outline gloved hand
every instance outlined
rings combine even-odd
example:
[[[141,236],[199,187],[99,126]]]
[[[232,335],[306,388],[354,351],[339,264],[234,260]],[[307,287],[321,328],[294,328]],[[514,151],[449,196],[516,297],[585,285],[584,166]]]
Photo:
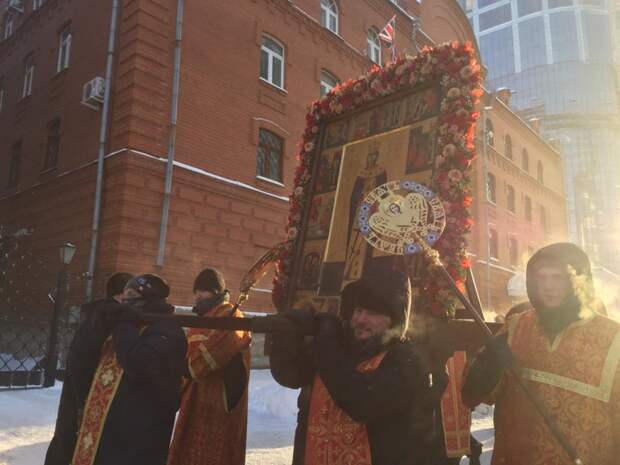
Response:
[[[342,322],[338,317],[330,313],[322,312],[314,315],[314,320],[316,324],[316,330],[315,334],[318,336],[335,336],[339,335],[342,328]]]
[[[514,364],[514,357],[508,345],[508,333],[504,333],[495,336],[487,342],[484,349],[485,355],[493,365],[495,365],[504,369],[510,369]]]
[[[310,334],[314,332],[315,328],[315,319],[314,317],[315,313],[314,309],[292,309],[281,314],[295,323],[300,329],[304,334]]]

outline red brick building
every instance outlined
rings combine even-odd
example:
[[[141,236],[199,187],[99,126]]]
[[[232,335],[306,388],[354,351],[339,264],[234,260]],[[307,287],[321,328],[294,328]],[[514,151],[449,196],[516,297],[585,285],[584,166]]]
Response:
[[[416,46],[455,39],[473,41],[474,35],[456,0],[418,3],[414,0],[243,0],[237,4],[218,1],[186,2],[175,0],[118,0],[118,10],[113,0],[5,0],[8,6],[3,18],[0,52],[0,225],[33,230],[23,246],[37,256],[46,257],[47,280],[33,305],[42,305],[54,278],[55,245],[69,240],[78,246],[71,268],[73,278],[72,301],[85,300],[89,269],[94,270],[94,296],[100,295],[105,277],[116,270],[159,272],[171,283],[173,303],[189,304],[193,276],[207,264],[223,269],[234,292],[243,273],[268,248],[281,240],[288,209],[287,197],[292,184],[297,142],[304,128],[306,107],[337,81],[359,76],[373,64],[388,61],[389,53],[375,36],[392,16],[396,16],[396,48],[401,53],[415,53]],[[105,155],[97,248],[94,258],[90,256],[97,175],[98,154]],[[510,111],[503,119],[538,150],[551,150]],[[268,277],[246,307],[255,310],[271,310]],[[168,157],[174,157],[165,240],[161,239]],[[103,83],[109,56],[111,67],[107,118],[103,127]],[[106,52],[111,35],[116,40],[111,53]],[[474,233],[472,252],[481,256]],[[115,32],[109,33],[112,17],[117,17]],[[175,73],[175,57],[180,57],[180,65]],[[178,105],[172,104],[178,87]],[[548,169],[556,169],[555,160]]]

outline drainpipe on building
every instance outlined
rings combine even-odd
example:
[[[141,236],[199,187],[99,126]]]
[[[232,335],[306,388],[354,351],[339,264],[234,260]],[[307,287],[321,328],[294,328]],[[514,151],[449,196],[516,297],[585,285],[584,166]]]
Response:
[[[158,252],[156,262],[156,266],[163,266],[165,255],[166,239],[169,216],[170,201],[174,162],[177,125],[180,72],[182,31],[184,4],[184,0],[178,0],[177,5],[176,31],[175,44],[171,107],[170,127],[168,151],[168,156],[164,188],[164,192],[160,230]]]
[[[113,69],[114,54],[116,45],[117,24],[119,9],[119,0],[112,0],[112,6],[106,62],[105,89],[100,128],[99,147],[98,152],[96,185],[92,227],[91,242],[90,252],[86,280],[86,300],[91,301],[93,297],[93,283],[96,264],[96,257],[100,224],[103,184],[105,153],[107,142],[108,124],[110,103],[111,85]]]

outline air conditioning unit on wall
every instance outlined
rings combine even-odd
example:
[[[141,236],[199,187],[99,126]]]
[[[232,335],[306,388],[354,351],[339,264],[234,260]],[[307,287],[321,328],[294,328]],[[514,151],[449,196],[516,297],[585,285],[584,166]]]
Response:
[[[8,0],[7,6],[7,10],[10,12],[17,13],[23,13],[24,11],[24,4],[23,0]]]
[[[100,108],[104,101],[105,89],[105,82],[104,78],[100,77],[96,77],[84,84],[82,92],[82,101],[81,103],[90,108],[97,110]]]

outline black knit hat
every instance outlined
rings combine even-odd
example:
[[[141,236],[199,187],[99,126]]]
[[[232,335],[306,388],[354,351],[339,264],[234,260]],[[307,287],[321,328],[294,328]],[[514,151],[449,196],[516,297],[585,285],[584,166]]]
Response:
[[[219,295],[227,289],[223,275],[217,270],[213,268],[206,268],[198,274],[194,282],[193,291],[209,291]]]
[[[164,300],[169,296],[170,288],[162,278],[154,274],[143,274],[133,278],[125,285],[126,289],[132,289],[139,293],[145,300]]]
[[[343,321],[349,321],[354,310],[359,307],[365,308],[380,314],[390,317],[392,322],[392,327],[401,326],[406,327],[409,319],[411,299],[411,288],[409,278],[404,274],[397,271],[380,275],[372,280],[365,278],[349,283],[343,290],[341,294],[341,300],[340,315]]]

